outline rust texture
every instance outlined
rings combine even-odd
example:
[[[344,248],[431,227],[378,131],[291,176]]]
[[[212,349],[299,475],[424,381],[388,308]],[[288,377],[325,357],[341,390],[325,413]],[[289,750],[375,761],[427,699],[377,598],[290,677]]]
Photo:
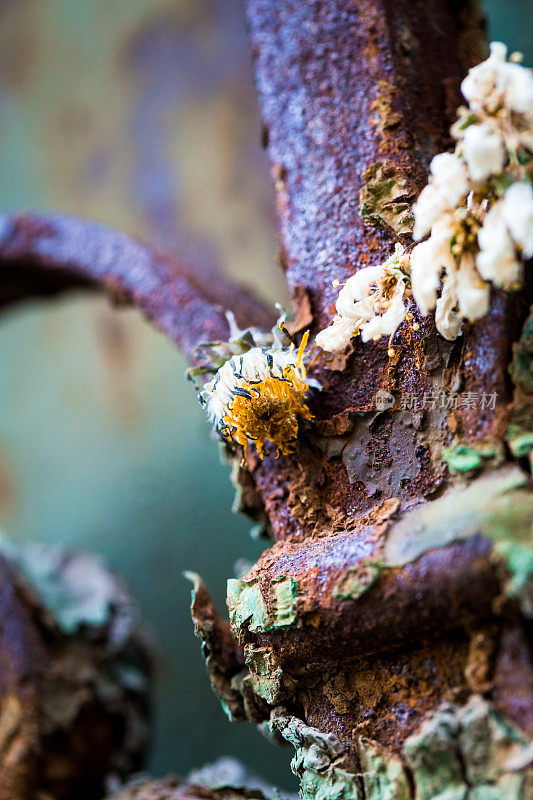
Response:
[[[3,306],[30,296],[49,296],[73,288],[97,286],[105,290],[118,305],[134,304],[187,355],[192,364],[196,364],[195,348],[199,341],[226,340],[229,332],[225,309],[234,310],[241,326],[254,325],[267,327],[273,323],[273,313],[244,288],[238,289],[228,280],[209,271],[206,275],[192,271],[129,237],[112,231],[101,225],[67,217],[39,215],[12,217],[3,216],[0,222],[1,293],[0,302]]]
[[[0,555],[0,695],[1,720],[0,733],[0,783],[2,800],[34,800],[36,796],[83,800],[100,796],[109,776],[119,777],[141,767],[148,743],[148,691],[151,660],[147,643],[140,629],[138,615],[133,602],[118,580],[112,576],[94,559],[83,555],[30,547],[14,557]],[[34,563],[36,575],[48,573],[53,584],[52,596],[59,604],[55,609],[47,602],[41,579],[31,580],[27,571]]]
[[[495,292],[489,313],[452,345],[437,336],[431,318],[417,318],[419,330],[406,321],[399,329],[390,358],[387,342],[356,343],[342,364],[319,361],[312,371],[323,387],[309,402],[315,419],[303,433],[295,456],[257,458],[251,453],[236,482],[247,490],[241,504],[269,526],[275,541],[242,580],[263,598],[257,622],[231,620],[235,646],[200,583],[192,606],[197,633],[204,639],[212,684],[226,704],[238,706],[241,692],[247,717],[261,723],[280,702],[307,725],[337,737],[358,769],[356,738],[363,734],[398,754],[423,717],[444,702],[465,702],[472,692],[482,692],[513,722],[532,733],[533,718],[530,644],[518,601],[504,597],[505,576],[491,544],[476,528],[429,546],[403,563],[386,562],[386,541],[398,519],[470,478],[451,477],[443,457],[444,447],[456,442],[497,444],[502,450],[513,390],[507,368],[527,310],[523,296]],[[309,325],[312,335],[331,320],[335,296],[331,281],[344,279],[360,268],[386,260],[396,239],[409,246],[409,207],[425,180],[430,157],[450,146],[448,131],[458,99],[459,81],[469,66],[485,56],[483,26],[475,5],[444,1],[352,0],[247,0],[247,11],[266,145],[271,164],[281,236],[281,259],[295,303],[296,330]],[[199,340],[225,338],[228,329],[221,305],[234,309],[241,324],[267,325],[270,316],[256,300],[225,283],[209,285],[124,237],[71,219],[25,217],[3,220],[0,248],[2,295],[9,301],[30,294],[51,294],[67,285],[100,285],[121,301],[133,302],[196,363],[195,346]],[[400,407],[403,393],[430,394],[460,388],[462,392],[497,392],[494,408],[407,412]],[[371,207],[375,183],[387,179],[394,185],[384,211]],[[380,388],[392,393],[396,404],[385,412],[375,407],[374,396]],[[273,592],[282,582],[295,596],[285,596],[278,625]],[[258,664],[267,663],[269,684],[265,688]],[[443,516],[455,511],[453,499]]]

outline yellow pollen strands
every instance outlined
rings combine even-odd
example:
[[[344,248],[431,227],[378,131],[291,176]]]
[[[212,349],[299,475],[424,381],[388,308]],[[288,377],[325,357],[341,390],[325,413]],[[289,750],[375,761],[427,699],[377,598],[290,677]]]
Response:
[[[212,381],[204,387],[203,396],[207,403],[208,416],[224,440],[243,445],[245,460],[249,443],[254,441],[260,458],[264,456],[265,442],[271,442],[277,450],[276,456],[293,453],[301,418],[309,421],[312,417],[306,402],[306,395],[310,387],[303,358],[309,335],[306,331],[298,350],[293,346],[285,349],[271,350],[255,347],[241,355],[233,356],[220,368]]]

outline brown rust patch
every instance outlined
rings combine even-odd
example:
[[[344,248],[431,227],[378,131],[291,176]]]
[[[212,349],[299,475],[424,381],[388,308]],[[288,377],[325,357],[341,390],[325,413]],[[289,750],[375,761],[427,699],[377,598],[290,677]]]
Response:
[[[335,732],[351,750],[360,735],[372,738],[399,755],[404,740],[418,728],[421,719],[444,701],[460,701],[466,699],[469,691],[463,673],[468,651],[468,637],[458,631],[438,641],[429,641],[423,645],[381,654],[373,658],[344,662],[340,668],[337,664],[329,665],[317,672],[318,679],[302,697],[307,723],[320,729]]]

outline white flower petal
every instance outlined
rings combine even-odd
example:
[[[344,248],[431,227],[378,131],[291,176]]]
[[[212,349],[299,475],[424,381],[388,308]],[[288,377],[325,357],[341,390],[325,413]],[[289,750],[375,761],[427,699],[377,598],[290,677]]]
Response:
[[[489,210],[482,227],[478,233],[478,242],[480,249],[476,259],[476,266],[482,278],[493,282],[499,286],[515,282],[520,279],[522,268],[516,257],[515,247],[509,233],[503,213],[503,202],[498,202]]]
[[[433,227],[430,238],[415,247],[411,254],[411,281],[413,295],[422,314],[426,315],[435,306],[438,288],[440,284],[440,274],[443,269],[448,272],[455,268],[454,259],[450,250],[450,241],[453,233],[449,223],[448,217],[442,217]]]
[[[437,290],[440,284],[440,268],[438,263],[434,258],[434,249],[430,240],[416,245],[411,254],[411,279],[413,296],[421,312],[425,316],[434,307],[437,299]]]
[[[522,250],[525,258],[531,258],[533,254],[533,187],[523,180],[512,185],[505,193],[502,207],[503,217],[513,239]]]
[[[506,63],[499,78],[503,88],[506,104],[515,112],[529,116],[533,116],[533,75],[531,71],[518,64],[512,63]]]
[[[455,207],[468,192],[469,188],[468,177],[464,162],[456,154],[448,153],[441,153],[433,158],[430,166],[430,170],[433,177],[434,184],[445,199],[450,208]]]
[[[505,62],[507,51],[507,47],[502,43],[498,42],[494,42],[490,44],[491,53],[489,58],[471,69],[461,84],[461,91],[473,110],[481,108],[488,102],[496,87],[501,69]]]
[[[506,157],[506,153],[502,139],[485,124],[471,125],[465,130],[463,145],[463,154],[468,166],[472,179],[476,181],[484,180],[490,176],[498,174],[502,171]]]
[[[341,316],[348,316],[354,319],[360,316],[358,309],[354,307],[356,303],[368,297],[371,291],[371,287],[376,283],[382,273],[382,265],[361,269],[354,275],[349,278],[341,290],[338,297],[336,305],[337,311]]]
[[[390,336],[394,334],[399,326],[405,318],[407,311],[403,298],[403,292],[395,294],[388,308],[384,314],[380,316],[376,316],[361,327],[361,337],[364,342],[371,340],[377,340],[385,335]]]
[[[344,318],[339,316],[335,318],[332,324],[318,333],[316,337],[316,344],[324,350],[330,352],[336,352],[344,349],[349,343],[354,332],[354,325],[353,320]]]
[[[443,283],[442,294],[436,304],[435,317],[436,325],[437,329],[445,339],[452,341],[456,339],[461,330],[462,321],[455,309],[457,302],[457,295],[455,274],[451,272],[446,275]]]
[[[447,202],[444,196],[440,191],[437,186],[429,183],[422,191],[417,201],[413,206],[413,210],[415,221],[413,235],[414,239],[418,241],[424,237],[430,231],[432,226],[435,222],[447,209]]]
[[[475,267],[474,258],[471,254],[465,254],[461,259],[460,265],[456,273],[456,289],[460,314],[465,318],[473,321],[482,317],[488,312],[490,293],[489,285],[481,279]]]

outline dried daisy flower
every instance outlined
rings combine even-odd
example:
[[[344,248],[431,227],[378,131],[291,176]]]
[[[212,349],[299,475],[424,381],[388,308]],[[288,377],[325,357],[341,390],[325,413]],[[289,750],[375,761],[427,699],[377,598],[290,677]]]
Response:
[[[431,163],[429,181],[414,206],[414,238],[420,240],[429,233],[429,238],[415,247],[411,254],[411,272],[413,296],[423,315],[435,308],[437,329],[447,339],[455,339],[460,333],[463,320],[473,321],[485,315],[489,308],[490,283],[509,289],[516,289],[523,280],[523,261],[533,256],[533,74],[516,62],[521,59],[517,53],[508,62],[505,44],[492,43],[490,58],[471,69],[462,84],[462,92],[469,105],[458,110],[458,120],[451,130],[457,142],[455,153],[438,154]]]
[[[241,354],[230,357],[218,370],[212,380],[205,384],[200,394],[201,402],[205,405],[209,419],[215,429],[226,442],[242,445],[246,454],[248,444],[254,442],[259,455],[263,459],[266,442],[272,443],[278,454],[289,454],[294,451],[300,421],[312,418],[305,398],[311,386],[318,387],[316,381],[308,380],[304,360],[304,354],[309,334],[306,332],[298,349],[293,345],[287,348],[275,348],[253,347]]]
[[[396,244],[394,254],[382,265],[363,268],[347,280],[340,292],[336,304],[337,315],[330,326],[321,331],[316,338],[316,344],[325,351],[334,352],[342,350],[354,336],[360,334],[363,341],[378,340],[387,334],[391,340],[407,313],[406,300],[409,294],[410,282],[409,256],[405,253],[402,245]]]

